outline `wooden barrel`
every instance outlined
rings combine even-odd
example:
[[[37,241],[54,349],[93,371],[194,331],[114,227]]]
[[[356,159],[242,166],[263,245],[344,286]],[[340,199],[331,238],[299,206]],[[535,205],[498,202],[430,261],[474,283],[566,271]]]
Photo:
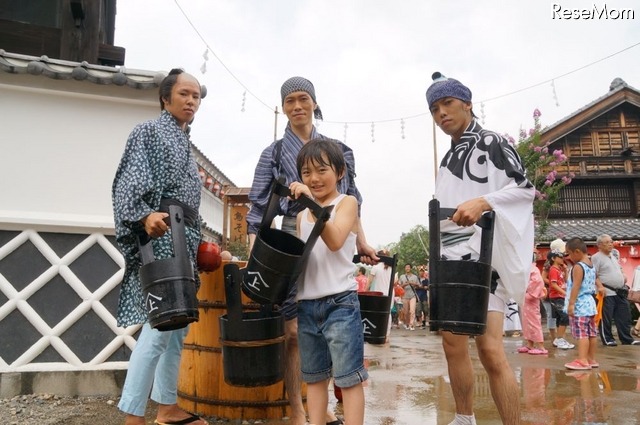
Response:
[[[224,380],[222,353],[220,334],[219,317],[226,314],[223,267],[228,262],[224,262],[215,272],[200,274],[201,286],[198,293],[199,305],[199,321],[190,325],[190,329],[185,341],[182,355],[178,385],[178,404],[182,409],[202,415],[233,419],[278,419],[289,415],[289,405],[285,392],[283,381],[268,386],[247,388],[227,385]],[[258,304],[253,303],[243,295],[243,309],[258,309]],[[239,267],[245,267],[245,263],[239,263]]]

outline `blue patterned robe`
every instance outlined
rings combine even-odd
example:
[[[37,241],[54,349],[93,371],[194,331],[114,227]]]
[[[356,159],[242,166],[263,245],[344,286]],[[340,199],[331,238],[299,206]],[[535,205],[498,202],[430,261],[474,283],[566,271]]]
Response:
[[[125,272],[120,292],[117,319],[118,326],[126,327],[147,322],[147,317],[139,275],[141,261],[137,245],[137,235],[145,230],[140,220],[144,217],[158,210],[162,197],[176,199],[198,211],[201,194],[201,184],[196,163],[191,152],[191,143],[187,133],[182,130],[173,116],[168,111],[162,111],[160,117],[136,126],[129,137],[112,186],[112,195],[117,243],[125,259]],[[185,228],[189,255],[193,263],[194,271],[197,270],[195,262],[200,236],[200,218],[196,226]],[[173,249],[169,231],[163,236],[153,241],[153,247],[156,260],[173,256]],[[200,284],[196,271],[196,283]]]

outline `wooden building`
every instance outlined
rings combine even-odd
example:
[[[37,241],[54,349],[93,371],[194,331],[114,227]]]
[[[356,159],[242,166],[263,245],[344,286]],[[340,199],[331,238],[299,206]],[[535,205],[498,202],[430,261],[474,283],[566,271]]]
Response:
[[[124,65],[125,49],[114,45],[116,0],[3,0],[0,9],[0,48],[12,52],[35,56],[45,56],[63,60],[110,66]]]
[[[561,190],[558,204],[549,213],[549,225],[545,233],[537,236],[539,244],[544,246],[557,237],[565,240],[572,237],[581,237],[590,245],[594,245],[597,236],[609,233],[621,255],[621,262],[628,278],[632,278],[636,266],[640,264],[640,91],[628,85],[621,78],[614,78],[607,93],[560,121],[544,129],[540,140],[552,150],[561,149],[568,158],[563,170],[575,174],[572,182]]]
[[[73,395],[118,394],[139,327],[117,327],[115,316],[124,263],[115,243],[111,191],[111,185],[128,136],[135,125],[159,116],[158,87],[167,72],[129,69],[115,66],[124,64],[124,49],[112,46],[115,0],[4,0],[0,6],[0,115],[3,125],[0,143],[0,289],[0,398],[26,393],[51,393]],[[224,194],[236,187],[195,145],[196,139],[191,152],[199,166],[203,185],[200,214],[204,221],[203,237],[220,243],[224,228]]]

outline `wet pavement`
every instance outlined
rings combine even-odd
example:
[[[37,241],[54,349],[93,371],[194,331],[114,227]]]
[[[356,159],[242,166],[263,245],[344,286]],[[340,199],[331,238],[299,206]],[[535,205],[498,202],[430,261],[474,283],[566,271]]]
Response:
[[[522,424],[640,424],[640,346],[598,347],[597,357],[601,367],[593,371],[576,373],[565,369],[563,364],[574,359],[578,351],[552,348],[549,341],[545,342],[550,354],[544,356],[520,354],[515,350],[522,345],[522,338],[505,337],[503,341],[509,362],[519,381]],[[446,363],[439,336],[426,330],[409,331],[393,329],[390,344],[381,346],[366,344],[365,353],[370,375],[365,391],[366,403],[366,424],[402,425],[409,424],[448,424],[453,418],[455,407],[448,379]],[[490,393],[488,379],[477,356],[474,340],[470,338],[471,352],[475,373],[474,410],[478,424],[501,424]]]
[[[562,350],[552,347],[549,340],[544,342],[550,353],[545,356],[521,355],[515,350],[522,345],[522,338],[504,337],[504,344],[509,360],[519,382],[522,424],[532,425],[599,424],[631,425],[640,424],[640,346],[598,347],[597,357],[601,368],[592,371],[576,373],[565,369],[564,364],[574,359],[577,354],[576,349]],[[428,424],[447,425],[453,419],[455,407],[447,374],[447,369],[440,336],[427,330],[412,331],[393,329],[390,341],[387,345],[365,345],[365,358],[370,376],[365,388],[365,425],[405,425]],[[490,393],[488,379],[478,359],[474,341],[470,338],[471,352],[475,373],[474,409],[478,425],[492,425],[501,423]],[[331,406],[340,417],[342,405],[330,396]],[[288,421],[271,420],[262,423],[285,425]]]

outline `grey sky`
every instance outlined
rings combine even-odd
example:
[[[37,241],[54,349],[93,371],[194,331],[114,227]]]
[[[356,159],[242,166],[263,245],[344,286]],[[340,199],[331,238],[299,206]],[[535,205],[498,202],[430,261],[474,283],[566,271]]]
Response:
[[[534,108],[542,110],[542,125],[550,125],[606,93],[613,78],[620,77],[633,87],[640,88],[640,45],[574,73],[559,77],[640,42],[640,5],[634,1],[599,2],[585,1],[552,2],[537,0],[516,1],[338,0],[313,1],[305,0],[120,0],[117,5],[116,44],[126,48],[126,67],[159,71],[181,66],[198,77],[209,90],[194,124],[193,141],[233,182],[242,187],[249,187],[260,151],[274,139],[274,107],[280,108],[280,85],[288,78],[297,74],[312,80],[326,121],[319,124],[320,133],[343,140],[347,121],[346,143],[355,149],[358,185],[364,197],[363,222],[370,244],[377,246],[396,241],[416,224],[427,224],[427,204],[433,193],[433,142],[431,117],[427,114],[425,91],[435,70],[460,80],[472,89],[476,115],[484,114],[484,127],[516,137],[520,128],[531,128]],[[613,11],[633,10],[635,19],[559,19],[554,9],[594,9]],[[232,77],[210,51],[206,74],[200,73],[207,44],[231,71]],[[437,129],[438,161],[449,146],[449,139]],[[558,107],[550,83],[518,91],[554,78]],[[279,114],[277,135],[281,137],[287,118]],[[236,78],[250,90],[242,110],[244,89]],[[186,21],[179,4],[200,34]]]

